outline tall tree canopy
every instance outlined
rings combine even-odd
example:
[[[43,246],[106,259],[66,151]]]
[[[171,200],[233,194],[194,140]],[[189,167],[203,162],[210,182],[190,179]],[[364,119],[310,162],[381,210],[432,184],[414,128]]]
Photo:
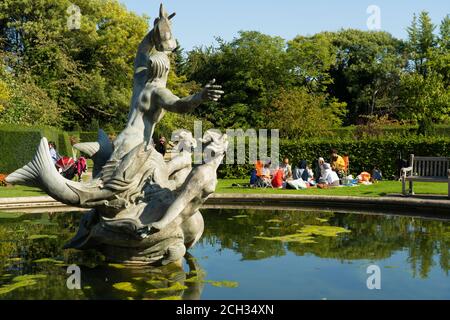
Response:
[[[421,12],[418,21],[415,15],[411,25],[408,29],[408,39],[407,52],[409,60],[409,70],[402,75],[399,85],[399,109],[398,116],[402,118],[412,119],[417,121],[421,127],[428,126],[429,123],[442,120],[450,120],[450,16],[448,15],[442,20],[439,30],[439,34],[434,33],[436,27],[431,21],[427,12]]]
[[[177,127],[191,128],[195,117],[219,128],[267,128],[285,119],[283,126],[289,132],[287,136],[310,135],[293,122],[306,118],[311,124],[327,116],[326,127],[364,123],[368,119],[381,118],[422,124],[426,121],[450,121],[450,16],[446,16],[437,26],[432,22],[427,12],[421,12],[407,29],[408,39],[400,40],[385,32],[347,29],[334,32],[323,32],[309,36],[298,36],[290,40],[253,31],[243,31],[230,42],[218,38],[215,46],[197,48],[186,53],[179,49],[172,57],[173,67],[169,76],[168,85],[177,95],[184,96],[192,93],[215,77],[226,93],[221,101],[209,103],[196,110],[194,116],[167,115],[161,123],[160,132],[167,134]],[[37,122],[69,129],[105,126],[122,128],[126,120],[131,95],[134,54],[139,43],[149,29],[148,18],[129,11],[116,0],[3,0],[0,4],[0,123],[33,124]],[[72,30],[67,26],[71,13],[67,11],[72,2],[80,8],[81,18],[79,30]],[[286,119],[285,114],[290,114],[293,119]]]
[[[89,123],[91,118],[97,118],[103,123],[111,121],[122,121],[128,109],[133,69],[132,65],[136,48],[148,28],[147,19],[130,12],[116,1],[84,0],[72,1],[80,8],[81,22],[79,30],[70,30],[67,23],[71,13],[67,11],[72,2],[65,0],[5,0],[0,3],[0,34],[3,40],[4,51],[13,54],[16,58],[10,65],[16,73],[29,73],[33,81],[55,101],[63,115],[63,125],[70,127],[75,123]]]
[[[148,17],[138,15],[128,10],[116,0],[5,0],[0,3],[0,35],[2,52],[9,57],[7,62],[9,70],[37,86],[58,106],[59,123],[50,120],[50,124],[63,126],[69,129],[79,124],[86,129],[94,118],[102,125],[110,124],[117,127],[123,126],[128,114],[132,85],[134,56],[138,45],[149,29]],[[177,93],[186,94],[193,85],[182,86],[186,79],[178,76],[172,70],[168,84],[174,87]],[[68,21],[72,13],[68,10],[72,3],[79,7],[81,15],[80,28],[76,30],[68,28]],[[3,117],[3,122],[9,122]]]
[[[215,76],[223,83],[226,93],[224,99],[198,111],[199,116],[207,118],[219,127],[267,127],[275,114],[270,110],[276,105],[278,112],[283,104],[288,112],[294,111],[292,105],[298,105],[296,114],[300,116],[304,103],[291,98],[296,97],[306,102],[309,98],[305,94],[311,95],[311,99],[325,97],[321,108],[310,107],[319,113],[318,117],[331,114],[338,117],[337,121],[331,121],[328,125],[359,124],[378,118],[420,123],[425,118],[422,114],[427,114],[432,121],[447,121],[449,117],[449,102],[448,98],[450,70],[449,44],[450,34],[450,17],[446,17],[437,29],[426,12],[421,12],[418,19],[414,17],[408,31],[409,37],[406,41],[397,39],[387,32],[346,29],[335,32],[323,32],[310,36],[298,36],[289,41],[255,32],[241,32],[238,37],[228,43],[219,38],[216,46],[196,49],[188,53],[183,70],[188,79],[203,82]],[[346,110],[341,109],[346,105]]]
[[[292,82],[290,72],[286,69],[287,59],[285,49],[286,45],[284,40],[279,37],[274,37],[251,31],[253,32],[241,32],[239,37],[230,42],[226,42],[218,38],[218,47],[198,48],[189,53],[184,69],[189,78],[200,83],[204,83],[214,78],[222,85],[226,93],[219,103],[211,103],[206,107],[197,110],[198,115],[210,120],[219,127],[237,127],[241,128],[256,127],[264,127],[263,113],[273,97],[273,93],[281,87],[289,86]]]

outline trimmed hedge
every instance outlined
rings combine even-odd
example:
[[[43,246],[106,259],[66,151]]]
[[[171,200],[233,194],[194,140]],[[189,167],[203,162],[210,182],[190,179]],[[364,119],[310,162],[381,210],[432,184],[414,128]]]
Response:
[[[329,161],[329,152],[331,148],[336,148],[340,155],[348,154],[350,161],[350,171],[354,176],[364,171],[370,172],[376,164],[381,170],[385,178],[389,178],[397,174],[397,160],[401,152],[402,158],[409,161],[409,155],[412,154],[424,156],[450,156],[450,137],[422,137],[398,138],[379,139],[328,141],[312,140],[294,141],[280,140],[280,162],[284,157],[288,157],[293,166],[297,164],[299,160],[306,159],[310,165],[320,157],[324,157],[326,161]],[[254,168],[254,164],[238,165],[228,165],[224,164],[219,167],[218,176],[221,178],[244,178],[249,177],[249,172]],[[267,154],[270,156],[270,149]]]
[[[70,143],[69,134],[54,128],[48,127],[19,127],[15,125],[0,125],[0,144],[1,148],[0,159],[0,173],[10,173],[28,163],[33,157],[42,137],[46,137],[49,141],[53,141],[56,143],[58,152],[63,155],[67,155],[72,156],[72,148]]]
[[[376,164],[381,170],[386,178],[396,174],[398,156],[401,151],[402,158],[408,160],[411,153],[418,155],[435,156],[450,156],[450,137],[427,137],[413,136],[405,137],[392,137],[360,140],[331,138],[327,140],[316,140],[312,139],[299,141],[287,140],[280,140],[280,158],[288,157],[294,166],[300,159],[306,159],[310,164],[321,156],[328,160],[330,148],[336,148],[342,156],[348,152],[350,159],[350,172],[355,175],[363,171],[371,171]],[[21,128],[16,126],[0,125],[0,132],[0,173],[9,173],[24,165],[30,161],[34,155],[41,137],[45,136],[50,141],[56,141],[58,152],[62,155],[72,156],[72,149],[70,141],[70,136],[75,136],[82,142],[97,141],[97,132],[73,132],[67,133],[50,127],[25,127]],[[219,178],[247,178],[254,164],[244,165],[220,165],[218,172]]]

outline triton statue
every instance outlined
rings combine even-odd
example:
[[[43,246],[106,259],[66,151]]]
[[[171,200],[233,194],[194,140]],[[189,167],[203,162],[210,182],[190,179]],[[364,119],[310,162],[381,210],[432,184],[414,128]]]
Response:
[[[80,143],[73,147],[92,157],[94,164],[92,180],[88,182],[77,182],[65,179],[56,170],[50,155],[46,138],[42,139],[33,160],[7,177],[8,183],[38,186],[58,201],[74,206],[92,209],[82,217],[77,235],[67,244],[66,248],[86,249],[93,248],[103,253],[109,261],[143,264],[166,264],[180,261],[188,249],[196,243],[203,233],[204,224],[199,208],[214,191],[217,183],[216,171],[224,156],[228,144],[226,136],[211,130],[206,132],[202,140],[204,159],[203,163],[192,167],[191,153],[197,142],[188,131],[180,131],[177,138],[177,146],[181,151],[167,163],[151,144],[154,128],[167,111],[181,113],[190,112],[205,101],[217,101],[223,93],[220,85],[215,85],[213,80],[198,93],[181,99],[171,93],[166,87],[170,64],[169,53],[176,49],[176,42],[172,35],[170,19],[176,14],[168,15],[161,4],[159,15],[154,24],[154,28],[146,35],[138,48],[135,63],[133,91],[127,125],[112,144],[104,131],[99,130],[97,142]]]

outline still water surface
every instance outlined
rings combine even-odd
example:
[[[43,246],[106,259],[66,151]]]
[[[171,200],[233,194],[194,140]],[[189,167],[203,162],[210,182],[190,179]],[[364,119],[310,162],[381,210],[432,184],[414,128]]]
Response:
[[[450,299],[450,222],[404,217],[322,212],[243,210],[203,210],[205,221],[205,232],[201,240],[190,252],[191,256],[184,263],[183,268],[172,265],[161,268],[131,268],[118,264],[106,264],[98,253],[61,249],[76,231],[81,213],[39,214],[20,214],[0,213],[0,299]],[[75,264],[81,267],[81,290],[68,290],[67,285],[67,266]],[[367,267],[377,264],[381,273],[381,290],[368,290],[367,285]]]

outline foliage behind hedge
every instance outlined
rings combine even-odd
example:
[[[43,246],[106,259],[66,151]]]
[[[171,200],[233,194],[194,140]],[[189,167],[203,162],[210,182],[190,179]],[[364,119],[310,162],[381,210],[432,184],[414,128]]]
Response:
[[[80,138],[80,142],[96,142],[97,140],[98,132],[94,132],[88,131],[90,132],[80,132],[79,134]]]
[[[370,172],[376,164],[381,170],[386,178],[390,177],[397,174],[397,163],[400,153],[403,159],[408,160],[410,154],[425,156],[441,156],[450,157],[450,137],[419,137],[415,137],[403,138],[397,137],[385,139],[379,139],[328,141],[312,140],[294,141],[280,140],[280,162],[285,157],[289,158],[292,165],[297,164],[299,160],[306,159],[310,165],[320,157],[324,157],[326,161],[329,161],[329,150],[335,147],[340,155],[348,154],[350,159],[350,171],[354,176],[364,171]],[[244,165],[221,165],[218,174],[219,178],[242,178],[249,177],[249,172],[255,166],[252,164]],[[270,150],[268,154],[270,157]]]

